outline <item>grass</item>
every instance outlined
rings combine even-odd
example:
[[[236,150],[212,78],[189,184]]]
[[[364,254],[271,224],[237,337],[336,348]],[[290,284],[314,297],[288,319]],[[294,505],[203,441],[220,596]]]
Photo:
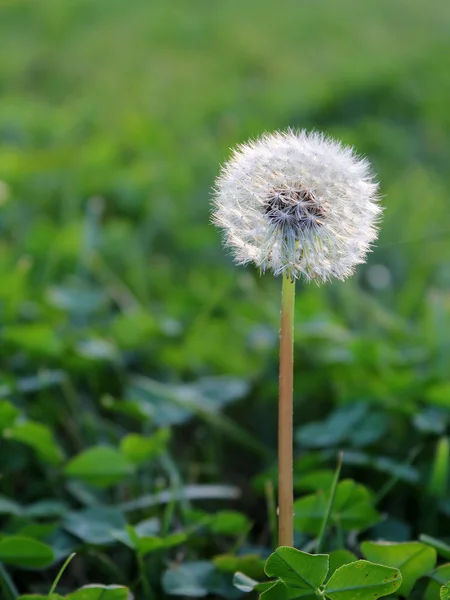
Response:
[[[74,549],[78,553],[60,581],[61,594],[93,581],[124,584],[141,594],[136,556],[143,557],[151,587],[163,598],[162,575],[175,561],[209,561],[220,554],[240,555],[254,549],[263,558],[272,544],[264,497],[276,460],[277,337],[279,322],[279,281],[233,266],[209,220],[209,191],[230,146],[267,130],[291,126],[322,129],[354,145],[371,159],[383,185],[385,213],[379,244],[354,278],[343,284],[298,287],[295,340],[297,427],[297,497],[328,488],[338,450],[345,448],[343,475],[384,494],[378,507],[388,519],[364,531],[363,537],[413,538],[421,534],[448,537],[448,459],[444,456],[450,416],[448,364],[450,331],[448,191],[449,185],[449,7],[447,1],[282,0],[276,3],[228,0],[224,3],[128,0],[4,1],[0,3],[0,349],[0,426],[6,451],[0,455],[2,534],[36,537],[53,549],[55,560],[41,570],[23,571],[20,564],[5,561],[3,589],[47,593],[60,564]],[[117,451],[116,461],[90,462],[73,478],[67,465],[82,452],[105,445]],[[212,596],[233,598],[231,580],[222,564]],[[188,490],[197,485],[195,498],[169,504],[156,500],[168,490]],[[140,537],[158,536],[157,550],[139,547],[126,525],[133,525]],[[332,519],[327,551],[347,535]],[[120,506],[150,496],[155,502],[127,513]],[[110,509],[102,527],[97,513],[82,512],[99,505]],[[95,487],[99,467],[114,483],[103,488]],[[213,563],[193,568],[203,585]],[[165,539],[176,532],[188,536],[176,546]],[[205,498],[210,485],[218,486],[213,501]],[[246,574],[259,578],[257,560]],[[113,525],[122,542],[107,535]],[[298,534],[298,548],[311,541]]]

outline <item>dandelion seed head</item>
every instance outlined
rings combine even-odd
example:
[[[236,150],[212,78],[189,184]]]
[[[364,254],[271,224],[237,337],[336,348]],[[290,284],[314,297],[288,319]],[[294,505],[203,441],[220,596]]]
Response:
[[[270,270],[276,275],[284,274],[292,278],[303,277],[307,280],[325,281],[333,277],[343,279],[352,274],[356,265],[365,261],[365,257],[377,235],[377,226],[382,210],[379,204],[378,187],[367,160],[356,155],[354,150],[320,133],[289,130],[266,135],[237,147],[217,178],[213,201],[213,222],[222,229],[226,246],[230,248],[238,264],[254,263],[263,271]]]

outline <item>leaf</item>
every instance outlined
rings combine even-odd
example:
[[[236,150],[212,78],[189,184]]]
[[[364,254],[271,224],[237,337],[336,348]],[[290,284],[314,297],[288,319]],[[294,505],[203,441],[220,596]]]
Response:
[[[102,405],[106,410],[131,417],[139,421],[143,420],[147,420],[148,416],[138,401],[132,400],[118,400],[108,394],[106,394],[101,397],[100,401]]]
[[[112,532],[112,535],[121,542],[140,553],[143,556],[154,551],[160,550],[165,547],[164,540],[160,537],[154,535],[144,536],[139,536],[135,528],[127,524],[124,530],[117,530]]]
[[[374,525],[380,518],[379,514],[374,508],[370,492],[364,486],[357,484],[352,480],[343,480],[338,484],[332,511],[330,515],[330,525],[338,526],[345,531],[355,530],[359,531]],[[294,502],[294,510],[295,514],[294,523],[295,529],[301,532],[315,535],[319,533],[327,506],[329,492],[320,492],[306,496]]]
[[[296,490],[302,491],[313,492],[320,490],[326,491],[330,490],[334,478],[335,472],[330,469],[318,469],[307,473],[303,473],[299,476],[295,478],[294,484]],[[294,475],[296,474],[294,470]]]
[[[183,543],[189,538],[185,532],[181,532],[172,534],[164,538],[160,538],[155,536],[149,536],[138,538],[137,548],[142,555],[145,556],[150,553],[161,549],[174,547]]]
[[[203,420],[209,425],[257,453],[266,457],[269,453],[267,447],[228,417],[220,412],[224,405],[223,392],[219,391],[219,384],[216,390],[216,396],[204,396],[201,390],[202,386],[197,383],[174,386],[163,384],[144,376],[134,376],[132,380],[132,385],[128,391],[128,396],[133,397],[134,411],[139,406],[142,416],[150,419],[161,427],[185,423],[195,416]],[[218,378],[223,386],[222,378]],[[237,399],[234,393],[232,399]]]
[[[368,410],[368,404],[360,402],[337,408],[326,420],[307,424],[296,430],[296,441],[301,447],[315,448],[336,446],[346,440],[355,428],[355,426],[365,418]]]
[[[164,538],[154,535],[154,532],[158,531],[159,527],[159,523],[157,519],[149,519],[142,522],[135,527],[126,524],[125,530],[115,530],[111,532],[114,537],[129,547],[134,549],[144,556],[150,553],[166,548],[174,547],[183,543],[189,538],[186,532],[177,532],[170,534]]]
[[[115,539],[121,542],[125,545],[134,550],[138,549],[139,542],[139,538],[134,528],[130,525],[125,525],[124,529],[111,530],[110,533]]]
[[[52,548],[48,545],[34,539],[22,536],[10,536],[4,537],[0,540],[0,560],[11,565],[24,568],[37,569],[44,568],[50,565],[54,559],[54,554]]]
[[[303,600],[317,598],[316,594],[310,590],[308,591],[303,590],[295,588],[290,588],[285,585],[280,581],[278,581],[274,584],[273,584],[261,594],[261,600],[296,600],[301,598]]]
[[[100,585],[94,584],[96,585],[88,585],[66,596],[66,600],[128,600],[129,596],[129,591],[127,587],[113,585],[107,586]]]
[[[216,512],[210,526],[210,528],[213,533],[220,535],[241,535],[246,533],[250,526],[248,518],[243,514],[237,511],[226,510]]]
[[[439,566],[429,575],[430,579],[435,582],[441,585],[450,581],[450,563],[446,563]]]
[[[6,400],[0,400],[0,432],[12,426],[16,420],[20,413],[20,411],[12,404]]]
[[[8,437],[25,444],[35,450],[39,457],[50,464],[57,465],[62,462],[64,455],[54,438],[52,431],[47,426],[37,422],[31,421],[23,421],[18,423],[16,422],[12,427],[7,430]]]
[[[134,467],[120,451],[114,448],[106,446],[94,446],[82,452],[73,458],[65,467],[65,471],[68,476],[79,478],[97,487],[107,487],[117,483],[134,472]]]
[[[306,593],[315,592],[325,580],[329,566],[329,556],[324,554],[313,555],[288,547],[281,546],[267,559],[265,566],[266,575],[270,577],[278,577],[287,587],[294,587],[298,590],[302,590]]]
[[[133,378],[131,387],[128,394],[134,401],[138,401],[142,410],[147,416],[152,418],[157,425],[164,427],[169,425],[185,423],[195,415],[203,416],[219,412],[222,407],[242,397],[248,392],[249,386],[245,380],[231,377],[209,377],[201,379],[194,383],[175,386],[164,385],[147,377],[138,376]]]
[[[98,338],[92,338],[80,341],[76,346],[76,353],[83,358],[94,361],[109,361],[113,362],[117,361],[119,356],[117,348],[110,342],[104,339]]]
[[[248,382],[244,379],[225,375],[226,376],[210,376],[201,378],[191,385],[198,393],[207,398],[210,403],[214,403],[216,407],[221,408],[233,402],[242,398],[248,394],[250,386]]]
[[[340,567],[347,564],[358,561],[357,560],[356,556],[350,551],[343,549],[331,551],[329,557],[329,575],[331,576],[332,573]]]
[[[88,543],[100,545],[109,544],[116,542],[117,538],[113,533],[117,530],[122,530],[126,527],[126,522],[122,512],[110,507],[100,506],[98,507],[92,507],[78,511],[72,511],[65,516],[62,522],[62,527],[67,531],[76,537]]]
[[[85,316],[93,313],[107,305],[107,297],[103,290],[92,287],[84,287],[77,282],[79,285],[53,286],[48,288],[46,292],[47,300],[50,304],[66,312]]]
[[[405,481],[411,483],[419,483],[421,478],[418,470],[406,462],[398,462],[389,457],[378,455],[371,455],[358,451],[346,451],[344,457],[344,464],[369,467],[384,473],[401,481]]]
[[[24,513],[27,517],[34,518],[44,518],[61,517],[69,511],[69,505],[62,501],[49,499],[44,499],[29,505],[24,508]]]
[[[161,525],[159,519],[155,517],[151,517],[140,522],[136,524],[132,527],[134,534],[138,537],[151,537],[156,535],[160,531]]]
[[[156,536],[148,537],[138,538],[137,549],[142,556],[145,556],[153,552],[163,549],[165,546],[164,540]]]
[[[13,500],[4,496],[0,496],[0,515],[13,515],[18,516],[23,514],[24,510],[20,504]]]
[[[438,498],[442,498],[446,496],[449,476],[450,464],[450,440],[446,437],[441,437],[438,441],[436,447],[435,455],[431,470],[430,479],[428,485],[429,492],[434,496]]]
[[[336,570],[327,583],[324,590],[326,596],[332,600],[371,600],[394,593],[400,587],[402,579],[399,571],[390,567],[372,563],[364,560],[360,560],[355,562],[345,565]]]
[[[237,556],[229,554],[223,554],[225,555],[220,555],[213,558],[213,562],[219,571],[231,573],[241,572],[247,576],[259,579],[264,577],[264,561],[258,554],[249,554],[241,556]]]
[[[152,536],[156,534],[160,531],[160,523],[159,519],[155,517],[152,517],[141,521],[134,526],[134,529],[138,536],[143,537],[148,536]]]
[[[324,420],[307,424],[296,430],[296,441],[300,446],[310,448],[320,448],[333,447],[346,443],[351,446],[360,447],[372,444],[378,440],[385,434],[387,427],[387,419],[385,414],[371,410],[368,404],[364,402],[357,402],[339,407],[335,410]]]
[[[22,350],[31,354],[53,357],[60,357],[64,348],[62,341],[57,335],[54,329],[49,325],[37,323],[22,324],[10,325],[3,330],[2,335],[3,339],[7,342],[22,349]]]
[[[440,588],[440,600],[450,600],[450,582],[448,582]]]
[[[444,434],[448,424],[448,412],[443,410],[432,407],[428,407],[414,414],[413,419],[413,424],[418,431],[425,434],[431,433],[439,435]]]
[[[241,593],[233,584],[230,575],[215,570],[208,579],[206,583],[210,596],[216,598],[224,598],[228,600],[237,600],[242,597]]]
[[[117,313],[110,325],[110,331],[114,339],[121,349],[129,349],[134,350],[145,345],[150,338],[154,335],[158,328],[157,319],[142,307],[133,307],[125,312]]]
[[[71,554],[75,552],[79,549],[81,543],[79,539],[66,532],[61,528],[57,529],[46,541],[53,549],[55,556],[55,562],[65,559]]]
[[[439,600],[440,596],[440,589],[442,585],[447,583],[450,579],[450,563],[444,564],[438,567],[429,575],[430,579],[424,595],[424,600]]]
[[[176,567],[172,567],[165,572],[162,579],[163,590],[168,594],[185,596],[196,598],[208,596],[209,591],[208,580],[213,574],[215,569],[213,563],[206,561],[195,561],[184,563]]]
[[[285,589],[289,589],[280,582],[269,581],[265,581],[265,582],[258,583],[255,587],[255,591],[261,592],[261,594],[267,591],[271,588],[274,587],[274,583],[280,583]]]
[[[389,540],[393,542],[408,542],[411,538],[411,526],[404,521],[388,516],[374,526],[371,530],[371,536],[380,540]]]
[[[42,523],[30,522],[21,527],[15,530],[15,533],[20,536],[29,537],[35,539],[44,539],[48,537],[55,532],[58,527],[58,523]]]
[[[159,456],[167,451],[167,445],[170,439],[170,429],[160,429],[153,436],[148,437],[133,433],[126,436],[120,441],[120,447],[123,454],[129,461],[137,465],[140,465],[153,458]]]
[[[349,433],[348,438],[349,444],[354,447],[364,447],[373,444],[381,439],[385,434],[388,428],[388,421],[385,413],[372,411]]]
[[[240,572],[235,572],[233,579],[233,585],[242,592],[247,593],[253,591],[258,584],[259,583],[255,580]]]
[[[435,549],[419,542],[392,543],[388,542],[362,542],[361,547],[364,556],[371,561],[400,569],[402,577],[402,584],[398,591],[399,595],[406,597],[409,596],[416,581],[432,570],[435,566],[437,557]]]
[[[170,548],[184,543],[188,538],[188,533],[181,531],[180,532],[176,532],[169,535],[163,538],[163,543],[165,548]]]
[[[127,396],[132,399],[134,407],[139,409],[142,415],[149,419],[160,427],[166,427],[185,423],[193,416],[193,412],[178,401],[179,397],[178,392],[173,387],[160,384],[150,379],[138,377],[137,381],[133,380],[131,386],[128,390]]]
[[[437,383],[428,389],[425,395],[425,400],[434,406],[442,407],[447,409],[450,408],[450,381],[442,381]]]
[[[66,378],[66,374],[64,371],[53,369],[44,369],[39,371],[34,375],[23,376],[15,382],[15,388],[22,393],[33,393],[59,385],[64,382]]]

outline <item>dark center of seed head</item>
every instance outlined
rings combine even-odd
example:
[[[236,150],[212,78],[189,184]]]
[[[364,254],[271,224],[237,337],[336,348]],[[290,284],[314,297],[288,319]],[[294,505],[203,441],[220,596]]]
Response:
[[[314,193],[305,189],[301,188],[297,190],[288,190],[276,189],[268,197],[265,203],[265,214],[274,224],[284,228],[290,228],[298,231],[305,230],[315,227],[320,226],[325,215],[324,207],[320,205]]]

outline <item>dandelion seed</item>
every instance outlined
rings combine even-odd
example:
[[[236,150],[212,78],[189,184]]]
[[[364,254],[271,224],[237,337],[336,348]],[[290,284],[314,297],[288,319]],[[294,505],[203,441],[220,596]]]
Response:
[[[214,197],[213,220],[223,231],[225,245],[230,247],[238,264],[255,263],[262,271],[271,270],[276,275],[284,274],[293,280],[302,276],[307,280],[325,281],[333,277],[343,279],[352,274],[356,265],[363,262],[377,234],[377,226],[381,213],[377,184],[366,159],[358,157],[352,149],[319,133],[289,131],[263,135],[260,139],[239,146],[224,166],[217,180]]]

